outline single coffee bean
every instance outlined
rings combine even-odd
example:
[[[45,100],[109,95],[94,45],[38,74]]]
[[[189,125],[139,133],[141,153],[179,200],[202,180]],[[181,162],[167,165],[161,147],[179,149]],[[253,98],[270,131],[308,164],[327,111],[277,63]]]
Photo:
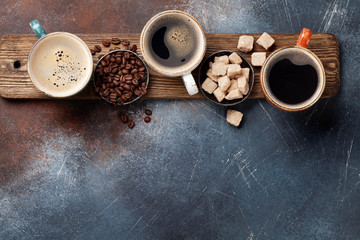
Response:
[[[134,74],[138,72],[138,69],[133,69],[132,71],[131,69],[131,74]]]
[[[115,64],[120,64],[121,62],[121,58],[119,57],[117,57],[115,62],[117,63]]]
[[[121,71],[123,75],[124,73],[124,75],[129,73],[130,72],[126,69],[122,69]]]
[[[134,86],[138,86],[138,80],[134,78],[133,80],[132,78],[132,83]]]
[[[131,48],[131,51],[136,52],[137,48],[137,45],[134,44]]]
[[[112,38],[111,43],[115,45],[117,45],[121,43],[121,40],[118,38]]]
[[[94,55],[95,55],[96,51],[94,49],[90,49],[91,54]]]
[[[127,123],[128,122],[128,118],[127,115],[121,115],[120,118],[123,123]]]
[[[124,84],[123,88],[127,90],[130,90],[131,89],[130,85],[126,84]]]
[[[102,42],[103,46],[108,47],[110,46],[111,42],[108,40],[103,40]]]
[[[145,122],[148,123],[151,121],[151,118],[148,116],[147,115],[144,119]]]
[[[133,120],[130,120],[128,123],[128,127],[132,129],[133,128],[135,124]]]
[[[124,54],[124,58],[127,59],[131,58],[130,57],[130,53],[129,52],[125,52]]]
[[[133,76],[129,74],[128,74],[126,75],[125,76],[125,80],[127,81],[128,80],[132,80],[133,78]]]
[[[140,67],[144,66],[143,65],[142,61],[138,60],[136,60],[136,64]]]
[[[145,112],[145,114],[151,116],[152,115],[152,111],[148,109],[146,109]]]
[[[136,96],[140,96],[141,95],[141,91],[139,89],[135,89],[134,92],[134,93]]]
[[[99,45],[95,45],[94,48],[94,49],[96,52],[100,52],[101,51],[101,47]]]
[[[131,43],[127,40],[124,40],[120,43],[125,46],[126,46],[130,44]]]

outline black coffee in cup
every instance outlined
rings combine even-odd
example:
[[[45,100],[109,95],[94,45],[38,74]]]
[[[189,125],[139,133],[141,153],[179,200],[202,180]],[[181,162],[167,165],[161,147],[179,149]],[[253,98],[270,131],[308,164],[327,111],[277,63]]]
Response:
[[[269,80],[269,84],[270,88],[273,93],[277,98],[285,103],[290,104],[297,104],[305,101],[311,97],[315,92],[317,88],[318,82],[318,78],[316,69],[312,66],[308,64],[304,65],[297,65],[291,62],[289,59],[286,58],[279,61],[274,65],[270,71]]]
[[[204,51],[204,38],[203,33],[197,22],[192,17],[185,14],[170,13],[166,14],[166,13],[155,19],[148,28],[143,40],[145,48],[147,52],[147,56],[146,56],[151,63],[150,65],[155,65],[160,72],[170,72],[172,73],[179,72],[175,75],[181,75],[182,70],[190,69],[197,62],[199,62],[199,56],[202,56]]]
[[[181,17],[170,19],[163,23],[158,23],[157,27],[153,31],[151,38],[151,54],[153,58],[164,66],[169,67],[177,67],[186,64],[191,61],[194,57],[196,52],[196,44],[199,40],[193,27],[191,27],[190,19],[186,20]]]

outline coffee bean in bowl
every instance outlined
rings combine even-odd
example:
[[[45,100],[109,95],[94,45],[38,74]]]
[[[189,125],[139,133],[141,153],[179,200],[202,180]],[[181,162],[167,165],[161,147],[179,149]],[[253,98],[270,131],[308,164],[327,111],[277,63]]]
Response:
[[[199,68],[198,81],[201,91],[206,98],[215,103],[224,106],[230,106],[238,104],[242,102],[250,95],[254,82],[254,72],[251,65],[243,56],[236,52],[223,50],[212,54],[203,61]]]
[[[104,100],[115,105],[124,105],[132,103],[141,97],[141,96],[146,94],[149,80],[149,73],[145,64],[137,54],[128,50],[122,50],[118,49],[110,52],[100,58],[95,68],[94,78],[95,90]]]

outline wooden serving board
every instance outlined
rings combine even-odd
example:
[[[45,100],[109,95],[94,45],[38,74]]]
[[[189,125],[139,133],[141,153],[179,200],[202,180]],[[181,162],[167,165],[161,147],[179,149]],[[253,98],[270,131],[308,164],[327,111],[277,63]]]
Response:
[[[14,35],[4,35],[0,40],[0,95],[5,98],[18,99],[52,99],[36,89],[29,78],[27,71],[27,58],[31,48],[37,40],[35,34],[18,34]],[[314,33],[309,44],[309,49],[313,51],[321,60],[325,68],[327,80],[325,90],[322,97],[327,98],[335,95],[339,89],[340,85],[340,76],[339,49],[338,41],[334,35],[323,33]],[[203,98],[202,93],[192,96],[188,95],[181,78],[171,78],[163,76],[150,69],[150,79],[148,91],[144,98],[155,99],[180,99]],[[212,53],[221,50],[227,50],[238,51],[236,47],[240,34],[217,33],[215,34],[206,34],[207,40],[207,48],[206,57]],[[98,55],[107,53],[113,46],[106,48],[101,45],[102,40],[117,37],[121,39],[127,39],[133,44],[139,45],[139,34],[75,34],[85,41],[89,48],[93,48],[96,43],[102,46],[102,51],[94,56],[94,64],[98,59]],[[287,46],[293,46],[297,43],[298,34],[270,34],[275,40],[275,45],[271,47],[267,53],[268,56],[274,50]],[[95,93],[92,80],[83,91],[71,99],[99,99],[99,96]],[[260,67],[254,67],[255,73],[255,81],[253,89],[249,97],[252,98],[263,98],[259,82]],[[256,44],[254,44],[254,51],[264,51],[264,49]],[[251,53],[247,54],[242,54],[246,59],[251,60]],[[14,67],[14,61],[19,61],[21,66],[17,68]],[[256,40],[262,34],[245,34],[254,36]],[[193,73],[197,81],[197,68]],[[137,52],[141,55],[139,48]]]

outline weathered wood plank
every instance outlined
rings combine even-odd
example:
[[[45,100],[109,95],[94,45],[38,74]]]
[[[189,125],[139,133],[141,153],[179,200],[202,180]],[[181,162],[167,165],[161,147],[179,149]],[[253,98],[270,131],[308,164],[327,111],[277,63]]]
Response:
[[[0,40],[0,95],[5,98],[26,99],[51,99],[34,87],[27,73],[27,57],[33,44],[37,41],[36,35],[22,34],[4,35]],[[322,97],[326,98],[334,96],[340,88],[340,73],[339,50],[338,41],[334,35],[323,33],[315,33],[312,37],[309,47],[321,60],[325,68],[327,80],[325,90]],[[150,70],[150,82],[147,95],[144,97],[151,99],[178,99],[203,98],[202,93],[192,96],[188,95],[182,82],[181,78],[168,78]],[[237,42],[240,34],[215,33],[217,34],[207,34],[207,48],[206,57],[214,52],[221,50],[228,50],[237,51]],[[99,43],[104,39],[109,39],[113,37],[117,37],[130,40],[131,44],[137,44],[139,47],[139,34],[76,34],[83,39],[90,48]],[[275,40],[275,45],[268,52],[268,54],[277,49],[287,46],[292,46],[296,44],[298,34],[271,34]],[[86,89],[72,98],[75,99],[97,99],[99,98],[94,91],[93,83],[90,82]],[[259,76],[260,68],[255,66],[255,83],[250,98],[263,98],[259,82]],[[108,48],[103,47],[102,52],[94,56],[94,64],[98,59],[98,55],[108,52]],[[262,51],[264,50],[255,43],[253,51]],[[15,61],[20,61],[21,67],[16,69],[13,65]],[[250,60],[250,54],[243,54],[246,59]],[[258,38],[261,34],[247,34]],[[197,69],[192,73],[197,77]]]

